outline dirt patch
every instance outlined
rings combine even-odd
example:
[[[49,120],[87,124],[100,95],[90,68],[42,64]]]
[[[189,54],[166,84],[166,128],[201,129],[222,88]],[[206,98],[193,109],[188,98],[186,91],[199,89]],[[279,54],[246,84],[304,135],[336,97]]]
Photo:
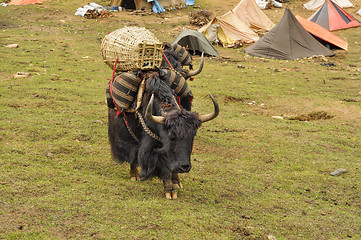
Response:
[[[247,220],[244,220],[234,225],[231,229],[236,236],[240,239],[257,240],[271,240],[276,239],[273,235],[269,234],[264,234],[260,235],[255,233],[255,228],[248,225]],[[243,215],[242,218],[246,219],[250,219],[252,217]]]
[[[227,128],[223,128],[225,129],[221,129],[209,130],[208,129],[205,131],[214,132],[218,132],[222,133],[227,132],[244,132],[247,130],[243,129],[239,129]]]
[[[330,119],[334,117],[335,116],[331,115],[324,111],[321,111],[317,112],[313,112],[308,114],[304,114],[293,117],[286,118],[289,120],[307,121],[320,120]]]
[[[345,98],[341,101],[348,102],[358,102],[358,100],[349,98]]]
[[[18,27],[18,25],[11,23],[1,20],[0,23],[0,29],[2,30],[14,28]]]
[[[251,100],[248,98],[241,98],[230,96],[224,96],[224,101],[225,103],[236,102],[240,102],[247,103]]]

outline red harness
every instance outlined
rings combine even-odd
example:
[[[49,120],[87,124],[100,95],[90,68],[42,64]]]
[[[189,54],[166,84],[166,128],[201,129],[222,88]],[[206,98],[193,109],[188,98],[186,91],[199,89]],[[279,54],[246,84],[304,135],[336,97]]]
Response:
[[[174,69],[169,61],[163,51],[162,52],[162,53],[168,64],[173,71]],[[180,106],[180,97],[178,96],[176,96],[176,99],[179,106]]]
[[[112,75],[110,86],[110,93],[113,100],[114,105],[116,106],[117,112],[117,116],[119,116],[120,112],[119,108],[116,103],[113,96],[112,89],[113,82],[115,74],[116,68],[118,61],[118,56],[115,61]]]

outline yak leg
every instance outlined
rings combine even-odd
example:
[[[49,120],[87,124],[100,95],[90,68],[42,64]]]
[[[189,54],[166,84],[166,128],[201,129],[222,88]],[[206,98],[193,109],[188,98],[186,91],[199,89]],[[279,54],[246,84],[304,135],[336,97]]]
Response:
[[[172,182],[175,188],[183,188],[182,184],[181,183],[179,178],[178,173],[173,173],[172,176]]]
[[[140,179],[138,167],[138,164],[136,163],[132,163],[130,166],[130,173],[131,181],[139,181]]]
[[[173,180],[169,179],[163,181],[164,185],[164,192],[167,199],[175,199],[177,198],[177,194],[172,181]]]

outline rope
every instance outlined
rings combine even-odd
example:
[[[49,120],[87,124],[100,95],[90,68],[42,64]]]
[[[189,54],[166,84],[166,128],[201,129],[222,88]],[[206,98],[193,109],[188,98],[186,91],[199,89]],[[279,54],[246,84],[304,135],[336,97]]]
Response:
[[[140,141],[139,140],[130,128],[127,121],[126,116],[126,115],[123,111],[123,117],[124,115],[123,119],[128,130],[130,134],[137,143],[140,144]]]
[[[112,87],[115,74],[116,68],[118,61],[119,58],[117,57],[115,60],[113,71],[110,85],[110,93],[113,100],[114,105],[116,106],[117,112],[117,116],[119,116],[120,112],[119,108],[114,99],[112,91]]]
[[[175,70],[174,69],[169,61],[163,51],[162,52],[162,53],[167,62],[171,68],[171,69]]]
[[[146,133],[154,139],[160,142],[161,142],[161,138],[150,130],[146,124],[140,112],[136,111],[138,112],[136,112],[142,126]]]

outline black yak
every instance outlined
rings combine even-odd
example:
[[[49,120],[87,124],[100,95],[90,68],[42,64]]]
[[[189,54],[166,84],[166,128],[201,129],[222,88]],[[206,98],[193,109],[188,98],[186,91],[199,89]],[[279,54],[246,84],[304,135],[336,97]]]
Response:
[[[214,119],[218,115],[219,111],[218,105],[211,95],[214,106],[214,112],[203,115],[199,115],[194,112],[188,111],[178,105],[174,92],[170,87],[167,79],[162,79],[162,74],[156,71],[146,72],[146,80],[145,89],[140,108],[137,112],[118,114],[116,109],[110,107],[108,112],[109,124],[108,132],[112,155],[117,161],[121,163],[125,161],[130,163],[130,175],[132,180],[145,180],[154,177],[159,177],[164,182],[164,191],[166,198],[171,199],[177,198],[176,188],[183,188],[177,173],[189,172],[191,169],[191,162],[190,158],[192,150],[194,138],[201,123]],[[138,166],[140,166],[141,172],[138,171]]]

